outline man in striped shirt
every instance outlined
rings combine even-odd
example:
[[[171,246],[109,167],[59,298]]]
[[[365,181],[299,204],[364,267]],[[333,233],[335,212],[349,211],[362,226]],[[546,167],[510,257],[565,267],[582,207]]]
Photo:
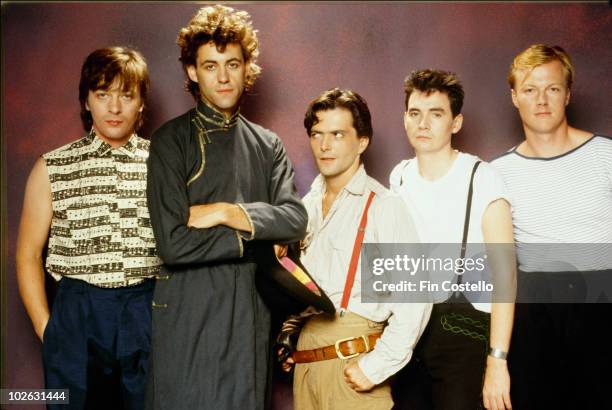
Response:
[[[609,367],[612,361],[609,321],[612,311],[610,303],[583,303],[611,300],[610,284],[612,275],[612,139],[571,127],[566,118],[566,107],[569,103],[574,70],[569,56],[561,47],[535,44],[518,54],[511,65],[508,79],[513,103],[518,110],[523,126],[526,140],[491,163],[502,173],[513,203],[513,224],[520,270],[517,302],[531,302],[517,304],[514,330],[509,358],[513,403],[517,409],[566,408],[604,408],[608,402],[607,391],[612,384]]]

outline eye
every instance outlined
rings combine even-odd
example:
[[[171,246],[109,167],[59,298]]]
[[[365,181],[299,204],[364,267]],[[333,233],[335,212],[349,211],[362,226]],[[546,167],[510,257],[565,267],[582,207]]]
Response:
[[[238,69],[240,67],[240,63],[236,62],[230,62],[232,63],[228,63],[230,64],[228,65],[230,69]]]
[[[96,91],[95,94],[96,97],[100,99],[103,99],[107,97],[108,95],[108,93],[104,91]]]
[[[344,137],[344,133],[342,132],[336,132],[335,131],[334,136],[336,139],[340,139]]]
[[[524,93],[529,94],[533,93],[534,91],[534,89],[532,88],[525,88],[523,91]]]
[[[435,112],[431,115],[435,118],[438,119],[442,117],[442,114],[438,112]]]
[[[556,93],[561,91],[561,89],[560,88],[555,86],[556,87],[551,87],[550,89],[551,91]]]
[[[317,132],[313,132],[310,134],[310,138],[315,139],[319,139],[321,136],[321,134]]]
[[[204,65],[204,70],[209,71],[213,71],[215,69],[215,65],[213,64],[208,64]]]
[[[131,101],[133,99],[133,95],[131,93],[129,94],[124,94],[121,96],[123,100],[127,101]]]
[[[418,116],[418,112],[414,111],[408,113],[409,117],[413,117],[413,118]]]

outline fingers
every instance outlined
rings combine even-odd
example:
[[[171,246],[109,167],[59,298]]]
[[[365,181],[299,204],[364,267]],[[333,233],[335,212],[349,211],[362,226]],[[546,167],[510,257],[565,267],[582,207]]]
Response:
[[[503,401],[505,405],[506,409],[511,410],[512,408],[511,400],[510,399],[510,395],[508,391],[504,391],[502,395]]]

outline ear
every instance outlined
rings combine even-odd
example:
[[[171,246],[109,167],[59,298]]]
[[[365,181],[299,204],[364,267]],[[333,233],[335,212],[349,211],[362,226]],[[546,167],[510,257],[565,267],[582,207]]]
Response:
[[[407,109],[404,113],[403,118],[404,129],[405,129],[407,133],[408,130],[408,128],[409,118]]]
[[[196,83],[198,83],[197,73],[196,68],[194,65],[188,65],[187,68],[187,73],[190,80]]]
[[[86,99],[85,104],[85,109],[88,111],[90,111],[90,108],[88,103]]]
[[[138,112],[142,113],[144,108],[144,104],[141,104],[141,105],[138,110]]]
[[[462,114],[458,114],[453,120],[452,125],[452,134],[455,134],[460,131],[463,121],[463,116]]]
[[[517,96],[517,91],[516,93],[515,89],[511,89],[511,97],[513,105],[518,109],[519,108]]]
[[[360,137],[359,140],[359,146],[358,153],[361,154],[365,151],[369,144],[370,140],[368,137]]]
[[[566,107],[569,103],[570,101],[571,91],[568,87],[565,103],[565,105]]]

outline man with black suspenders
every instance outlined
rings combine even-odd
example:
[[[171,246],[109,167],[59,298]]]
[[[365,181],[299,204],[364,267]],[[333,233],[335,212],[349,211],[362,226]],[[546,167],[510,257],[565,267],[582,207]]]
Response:
[[[420,70],[412,73],[405,81],[405,107],[404,124],[409,141],[416,154],[414,159],[401,161],[393,170],[390,176],[391,190],[401,195],[412,213],[421,242],[431,244],[462,243],[455,256],[463,260],[470,244],[496,243],[511,244],[513,240],[510,206],[501,177],[488,165],[475,156],[452,149],[451,137],[461,129],[463,118],[461,111],[464,93],[457,77],[452,73],[436,70]],[[448,300],[435,302],[429,324],[415,350],[416,363],[408,371],[420,386],[409,385],[411,406],[418,409],[473,410],[482,404],[489,409],[511,408],[506,353],[509,348],[514,308],[514,303],[471,303],[461,294]],[[504,272],[494,272],[509,283],[513,283],[515,276],[514,260],[509,260],[503,264]],[[461,283],[462,275],[456,279]]]
[[[284,370],[290,370],[290,364],[296,363],[294,378],[294,409],[390,409],[393,405],[389,384],[385,380],[409,362],[413,348],[426,325],[431,309],[431,303],[392,303],[368,304],[361,301],[362,290],[358,262],[362,243],[413,243],[418,241],[412,220],[402,200],[367,175],[360,159],[372,138],[371,117],[365,100],[354,91],[335,88],[324,92],[310,104],[304,122],[309,137],[314,158],[320,172],[304,199],[309,218],[307,235],[302,244],[302,262],[332,301],[338,311],[335,316],[321,314],[310,316],[301,331],[296,351],[284,364]]]

